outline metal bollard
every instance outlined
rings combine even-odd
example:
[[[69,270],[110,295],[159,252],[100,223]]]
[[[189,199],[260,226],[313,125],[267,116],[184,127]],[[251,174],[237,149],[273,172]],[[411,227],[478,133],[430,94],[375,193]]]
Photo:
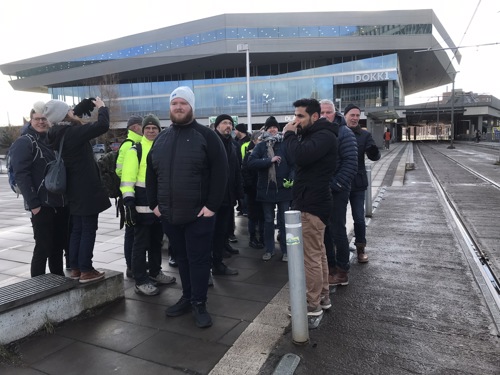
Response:
[[[366,169],[367,175],[368,185],[367,189],[365,193],[365,217],[372,217],[372,193],[371,184],[372,186],[371,177],[371,165],[366,165]]]
[[[303,244],[301,216],[301,211],[285,211],[285,218],[286,245],[288,256],[288,266],[292,328],[292,337],[293,343],[302,345],[309,343],[309,335],[307,311],[306,289],[304,263]]]

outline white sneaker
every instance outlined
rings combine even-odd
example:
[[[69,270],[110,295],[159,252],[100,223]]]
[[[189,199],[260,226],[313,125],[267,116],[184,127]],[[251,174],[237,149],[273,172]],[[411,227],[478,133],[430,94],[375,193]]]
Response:
[[[288,262],[288,256],[286,253],[282,255],[282,261],[284,262]]]
[[[157,276],[154,277],[150,276],[150,279],[157,283],[158,284],[166,285],[175,283],[176,282],[176,278],[172,276],[169,276],[160,271]]]
[[[144,284],[135,286],[135,291],[137,294],[141,294],[149,296],[157,295],[161,291],[157,287],[150,283],[146,283]]]
[[[269,261],[274,254],[274,253],[265,252],[263,256],[262,257],[263,260],[265,261]]]

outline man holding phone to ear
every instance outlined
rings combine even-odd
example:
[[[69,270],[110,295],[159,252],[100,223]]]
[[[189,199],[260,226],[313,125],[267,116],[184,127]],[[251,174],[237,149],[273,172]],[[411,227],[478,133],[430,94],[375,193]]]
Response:
[[[309,316],[321,316],[323,311],[332,307],[329,296],[328,269],[326,251],[324,244],[324,231],[329,220],[332,208],[332,197],[329,183],[336,169],[337,157],[337,142],[338,126],[333,125],[326,119],[321,117],[321,107],[317,99],[299,99],[293,103],[295,110],[295,118],[283,128],[284,140],[289,152],[295,159],[296,171],[294,184],[292,190],[293,199],[292,204],[292,209],[301,211],[304,249],[304,261],[306,277],[307,310]]]

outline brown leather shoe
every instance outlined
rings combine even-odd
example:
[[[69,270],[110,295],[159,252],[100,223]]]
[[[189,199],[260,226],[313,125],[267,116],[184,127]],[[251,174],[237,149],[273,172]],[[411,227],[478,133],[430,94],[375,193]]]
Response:
[[[70,276],[68,276],[72,279],[78,280],[80,278],[81,274],[80,270],[78,269],[72,269],[70,273]]]
[[[356,248],[357,252],[358,263],[367,263],[368,261],[368,257],[365,253],[365,248],[366,244],[362,243],[355,243]]]
[[[338,267],[336,267],[336,271],[335,271],[334,275],[329,275],[328,277],[328,281],[330,286],[339,285],[345,286],[349,284],[348,277],[348,272]]]
[[[81,275],[79,281],[81,283],[86,283],[98,280],[103,279],[105,275],[105,272],[98,271],[94,269],[93,270],[86,272],[81,272]]]

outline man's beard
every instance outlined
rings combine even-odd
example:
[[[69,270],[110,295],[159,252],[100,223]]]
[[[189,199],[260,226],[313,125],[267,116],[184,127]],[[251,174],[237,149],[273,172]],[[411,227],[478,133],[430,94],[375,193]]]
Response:
[[[181,125],[184,125],[189,123],[192,122],[193,118],[194,118],[192,109],[190,109],[189,112],[185,113],[176,113],[171,111],[170,114],[170,119],[173,123]]]

